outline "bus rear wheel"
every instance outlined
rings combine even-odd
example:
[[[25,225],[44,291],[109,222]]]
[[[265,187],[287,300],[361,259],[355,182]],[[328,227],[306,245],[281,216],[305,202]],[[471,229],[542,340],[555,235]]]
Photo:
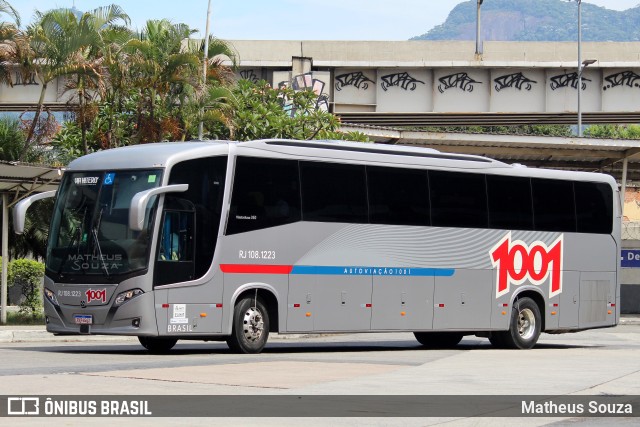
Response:
[[[463,337],[464,334],[452,332],[448,333],[444,332],[414,332],[415,337],[419,343],[428,348],[451,348],[457,346]]]
[[[139,336],[138,338],[141,345],[151,353],[165,353],[170,351],[174,347],[177,342],[177,339],[167,338],[149,337]]]
[[[269,331],[269,316],[265,305],[260,298],[245,296],[236,303],[233,318],[232,332],[226,341],[230,349],[237,353],[251,354],[260,353],[263,349],[268,339]]]
[[[512,310],[509,330],[499,333],[499,339],[501,343],[505,348],[514,349],[530,349],[534,347],[537,342],[541,332],[541,323],[542,323],[540,311],[536,303],[531,298],[525,297],[514,302]]]

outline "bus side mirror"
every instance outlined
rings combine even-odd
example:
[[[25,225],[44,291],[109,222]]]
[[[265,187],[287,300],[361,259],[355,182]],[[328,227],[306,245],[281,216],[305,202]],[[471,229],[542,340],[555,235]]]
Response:
[[[26,213],[31,204],[37,201],[42,199],[54,197],[56,194],[56,189],[51,191],[45,192],[33,195],[24,199],[15,205],[13,209],[13,220],[14,232],[17,234],[22,234],[24,231]]]
[[[142,192],[136,193],[132,199],[129,214],[129,228],[135,231],[139,231],[143,230],[146,207],[150,198],[156,195],[173,192],[184,192],[188,190],[188,184],[175,184],[177,185],[172,185],[153,188]]]

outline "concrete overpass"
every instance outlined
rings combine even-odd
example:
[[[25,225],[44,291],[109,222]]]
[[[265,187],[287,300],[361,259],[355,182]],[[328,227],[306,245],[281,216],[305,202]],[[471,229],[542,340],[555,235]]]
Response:
[[[264,79],[273,85],[289,84],[296,88],[311,87],[322,95],[321,107],[329,109],[340,116],[344,122],[386,126],[472,125],[576,123],[578,81],[576,43],[540,42],[485,42],[483,56],[476,56],[474,42],[451,41],[363,42],[359,41],[230,41],[240,56],[239,76],[253,80]],[[584,123],[640,123],[640,42],[626,43],[583,43],[583,58],[598,60],[583,71],[582,107]]]
[[[285,84],[297,89],[312,88],[320,95],[318,106],[338,114],[344,122],[373,125],[410,127],[434,125],[481,125],[549,123],[576,123],[578,81],[576,43],[556,42],[485,42],[483,56],[475,56],[475,43],[464,41],[274,41],[230,40],[239,57],[238,76],[252,80],[264,79],[274,86]],[[640,42],[620,43],[583,43],[583,58],[598,60],[583,71],[582,102],[583,123],[640,123]],[[12,88],[0,85],[0,111],[22,111],[37,102],[40,89],[35,79],[25,79]],[[45,97],[46,106],[53,110],[67,110],[69,93],[65,93],[64,80],[51,83]]]

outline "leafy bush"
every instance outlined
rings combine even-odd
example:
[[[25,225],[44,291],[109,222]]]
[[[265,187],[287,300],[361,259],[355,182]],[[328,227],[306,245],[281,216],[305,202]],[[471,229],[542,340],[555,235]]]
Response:
[[[224,125],[228,132],[225,136],[223,131],[212,132],[233,140],[244,141],[257,139],[278,138],[302,140],[335,139],[345,140],[346,139],[365,142],[369,139],[362,133],[354,132],[347,134],[339,131],[340,123],[339,119],[330,113],[317,107],[318,96],[311,90],[296,91],[290,88],[273,88],[265,81],[254,83],[247,80],[240,80],[233,92],[232,100],[233,106],[230,116]]]
[[[17,286],[21,288],[21,292],[24,298],[20,303],[20,313],[26,316],[35,317],[39,315],[42,309],[42,298],[40,290],[41,281],[44,276],[45,267],[43,263],[27,259],[18,259],[10,262],[8,268],[8,285],[13,287]]]
[[[44,313],[40,312],[26,315],[20,312],[11,312],[11,311],[7,313],[7,325],[45,325],[45,318]]]
[[[25,143],[26,138],[20,127],[20,122],[16,119],[8,117],[2,117],[0,120],[0,160],[7,161],[12,161],[17,159]]]
[[[616,139],[631,139],[636,140],[640,139],[640,125],[615,125],[609,124],[607,125],[590,125],[585,131],[586,136],[597,138]]]

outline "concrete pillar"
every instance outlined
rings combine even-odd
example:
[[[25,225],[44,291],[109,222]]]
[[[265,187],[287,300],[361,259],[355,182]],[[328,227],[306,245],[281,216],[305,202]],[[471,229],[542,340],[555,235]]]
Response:
[[[306,57],[298,57],[294,56],[292,59],[292,76],[294,76],[311,72],[313,63],[313,59]]]

